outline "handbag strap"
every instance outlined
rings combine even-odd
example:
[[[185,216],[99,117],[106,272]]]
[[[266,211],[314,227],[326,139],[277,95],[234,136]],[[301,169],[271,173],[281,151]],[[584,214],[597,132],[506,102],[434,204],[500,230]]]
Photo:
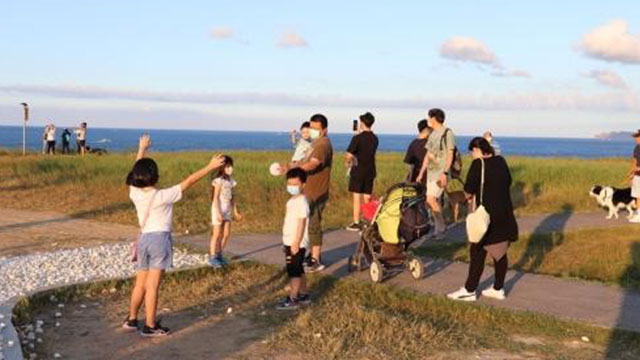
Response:
[[[152,195],[148,205],[146,209],[145,216],[144,216],[142,221],[140,224],[140,230],[142,233],[142,231],[146,225],[147,222],[150,215],[151,207],[152,209],[153,202],[156,196],[158,191],[154,189],[154,193]]]
[[[483,195],[484,191],[485,175],[485,163],[483,158],[480,158],[481,162],[481,177],[480,196],[480,205],[483,205]]]

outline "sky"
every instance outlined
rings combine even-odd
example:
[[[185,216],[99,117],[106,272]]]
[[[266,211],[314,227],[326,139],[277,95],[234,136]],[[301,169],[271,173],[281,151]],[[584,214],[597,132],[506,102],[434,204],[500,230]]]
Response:
[[[440,107],[447,113],[446,124],[459,134],[474,135],[489,129],[499,136],[588,137],[607,131],[629,131],[640,127],[640,5],[637,1],[481,1],[211,1],[44,1],[4,1],[0,1],[0,125],[21,125],[21,101],[30,103],[32,127],[50,122],[67,127],[86,120],[93,127],[283,131],[296,128],[317,111],[328,116],[332,132],[349,132],[352,120],[368,110],[376,116],[375,130],[381,133],[414,133],[416,122],[425,117],[429,108]]]

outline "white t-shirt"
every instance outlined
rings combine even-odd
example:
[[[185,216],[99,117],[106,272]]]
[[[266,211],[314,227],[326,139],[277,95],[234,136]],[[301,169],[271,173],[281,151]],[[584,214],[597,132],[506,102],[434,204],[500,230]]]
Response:
[[[231,204],[233,197],[233,187],[237,186],[237,182],[231,178],[227,179],[222,177],[217,177],[212,182],[212,186],[217,186],[217,185],[221,187],[219,195],[220,210],[224,213],[231,211]]]
[[[141,226],[147,213],[149,214],[145,225],[141,230],[142,233],[161,232],[170,232],[172,228],[172,216],[173,204],[182,198],[182,192],[179,184],[170,188],[159,190],[145,190],[130,185],[130,192],[129,196],[135,205],[140,226]],[[152,200],[151,208],[149,204]]]
[[[55,141],[55,128],[49,128],[46,133],[46,140],[49,141]]]
[[[296,239],[299,220],[304,218],[308,219],[310,212],[308,201],[304,195],[300,195],[291,198],[286,205],[286,211],[283,228],[283,244],[286,246],[291,246]],[[302,240],[299,247],[309,249],[308,222],[307,221]]]

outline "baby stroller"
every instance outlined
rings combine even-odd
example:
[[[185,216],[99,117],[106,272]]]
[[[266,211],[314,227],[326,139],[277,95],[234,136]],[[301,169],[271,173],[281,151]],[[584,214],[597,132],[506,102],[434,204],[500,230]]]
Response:
[[[377,202],[369,203],[369,209],[362,209],[366,220],[357,249],[355,254],[349,258],[349,271],[361,271],[368,266],[371,279],[377,283],[382,281],[386,275],[408,270],[415,280],[422,278],[424,266],[420,259],[408,253],[409,247],[419,239],[424,237],[432,227],[431,217],[425,205],[425,189],[422,184],[414,183],[399,183],[388,189],[386,195]],[[372,210],[375,206],[376,210]]]

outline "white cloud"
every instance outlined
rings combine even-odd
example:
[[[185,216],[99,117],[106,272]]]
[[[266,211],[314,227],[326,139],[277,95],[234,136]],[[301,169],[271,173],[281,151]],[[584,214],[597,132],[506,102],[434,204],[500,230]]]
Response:
[[[501,68],[498,58],[488,46],[482,42],[473,38],[469,37],[455,36],[444,42],[440,48],[440,55],[445,58],[456,61],[474,62],[491,66],[497,68]]]
[[[625,63],[640,63],[640,35],[630,34],[628,30],[628,24],[626,20],[618,19],[597,27],[583,37],[579,47],[588,56],[607,61],[615,61]]]
[[[620,89],[627,89],[627,84],[616,72],[608,70],[594,70],[584,76],[591,78],[595,80],[601,84],[607,86]]]
[[[219,26],[212,29],[210,34],[212,38],[220,40],[233,38],[232,37],[234,36],[234,32],[232,28],[225,26]]]
[[[306,47],[308,44],[306,40],[299,34],[292,30],[286,30],[282,35],[278,41],[277,44],[278,47],[286,48],[297,47]]]
[[[526,71],[514,69],[510,71],[504,67],[495,53],[482,41],[470,37],[456,36],[449,39],[442,44],[440,48],[440,56],[446,59],[452,60],[456,62],[470,62],[478,64],[483,67],[488,67],[492,69],[491,75],[497,77],[515,77],[528,78],[532,76]]]
[[[558,92],[510,92],[502,94],[444,95],[420,97],[388,98],[348,97],[338,95],[303,95],[280,93],[221,93],[199,92],[188,93],[184,92],[163,92],[96,87],[15,85],[13,86],[0,86],[0,94],[15,95],[45,96],[70,99],[119,100],[138,102],[155,102],[159,104],[196,104],[203,105],[220,104],[256,104],[272,106],[328,108],[379,108],[402,109],[424,109],[435,106],[451,109],[508,110],[603,110],[636,111],[640,110],[640,96],[632,91],[591,94],[584,94],[578,91]]]

